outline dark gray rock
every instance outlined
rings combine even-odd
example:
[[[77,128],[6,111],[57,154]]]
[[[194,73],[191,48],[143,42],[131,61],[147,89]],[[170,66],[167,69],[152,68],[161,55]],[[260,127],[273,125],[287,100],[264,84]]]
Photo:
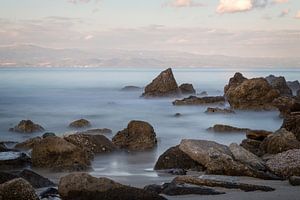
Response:
[[[182,105],[197,105],[214,104],[224,104],[225,102],[225,98],[223,96],[209,97],[202,97],[190,96],[190,97],[182,99],[183,100],[176,100],[172,102],[174,106],[175,105],[177,106]]]
[[[184,83],[185,84],[181,84],[179,87],[180,90],[182,94],[195,94],[196,92],[192,84]]]
[[[10,128],[9,131],[23,133],[27,133],[40,132],[46,130],[43,127],[38,124],[36,124],[30,120],[24,120],[20,121],[18,125],[13,128]]]

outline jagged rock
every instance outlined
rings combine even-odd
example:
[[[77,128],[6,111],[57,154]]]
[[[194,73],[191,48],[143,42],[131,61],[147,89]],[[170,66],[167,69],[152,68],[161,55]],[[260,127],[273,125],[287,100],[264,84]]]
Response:
[[[172,102],[174,106],[175,104],[176,106],[180,105],[197,105],[214,104],[224,104],[225,102],[225,98],[223,96],[209,97],[202,97],[190,96],[190,97],[182,99],[183,100],[176,100]]]
[[[80,132],[77,132],[77,134],[81,134],[96,135],[111,134],[112,132],[112,130],[107,128],[102,128],[104,129],[92,129]]]
[[[219,124],[218,124],[214,125],[214,126],[207,129],[208,131],[221,132],[221,133],[224,132],[246,132],[250,130],[251,129],[245,128],[239,128],[227,125]]]
[[[261,149],[264,150],[265,153],[274,154],[280,153],[286,151],[290,149],[300,149],[300,143],[296,138],[294,134],[290,132],[283,128],[270,135],[264,139],[261,145]]]
[[[290,150],[277,154],[269,159],[266,163],[267,166],[269,170],[273,172],[275,174],[281,177],[287,178],[291,176],[300,176],[300,149],[294,149]]]
[[[162,97],[179,96],[180,94],[180,90],[175,79],[171,68],[168,69],[160,73],[160,75],[155,78],[150,84],[145,87],[145,90],[143,94],[141,95],[144,97]]]
[[[182,94],[195,94],[196,92],[192,84],[184,83],[185,84],[181,84],[179,87],[180,90]]]
[[[59,171],[77,171],[84,170],[88,169],[90,165],[90,161],[88,153],[82,149],[70,143],[63,139],[55,136],[56,137],[48,137],[43,139],[37,144],[35,144],[32,150],[32,163],[34,167],[48,168]]]
[[[43,138],[56,136],[55,133],[49,132],[47,132],[43,134],[42,137]]]
[[[65,200],[74,200],[72,199],[81,200],[87,200],[85,199],[94,200],[100,199],[111,200],[121,199],[124,200],[164,200],[166,199],[153,192],[150,192],[145,190],[123,185],[106,178],[97,178],[93,177],[86,173],[76,173],[65,176],[60,179],[58,190],[61,197]]]
[[[149,123],[142,121],[131,121],[128,125],[124,130],[120,131],[113,137],[112,142],[118,147],[123,149],[134,150],[143,150],[150,149],[156,146],[157,142],[156,135],[153,128]]]
[[[257,141],[262,141],[269,135],[273,134],[273,132],[262,130],[249,130],[247,131],[246,132],[246,136],[248,139],[259,140]]]
[[[99,153],[113,152],[116,148],[112,142],[109,139],[102,135],[97,135],[79,134],[74,134],[64,137],[65,140],[77,146],[81,149],[83,149],[90,153],[94,153],[92,154]]]
[[[16,152],[11,151],[7,152],[0,152],[0,169],[9,169],[13,168],[24,167],[31,164],[31,160],[29,156],[27,154],[20,152]]]
[[[230,181],[226,181],[210,179],[206,179],[197,177],[189,176],[179,176],[174,179],[173,182],[178,183],[183,183],[196,185],[214,187],[221,187],[231,189],[239,189],[247,192],[252,191],[258,191],[256,190],[268,192],[269,191],[274,191],[275,189],[271,187],[267,186],[258,185],[241,183],[237,182]]]
[[[277,98],[272,102],[275,107],[280,111],[280,116],[284,118],[288,116],[293,112],[299,112],[300,110],[300,100],[295,99],[295,98],[283,96]]]
[[[149,185],[144,187],[144,190],[152,192],[159,194],[163,194],[171,196],[186,195],[194,194],[197,195],[213,195],[226,194],[223,192],[219,192],[213,189],[201,186],[194,186],[183,184],[170,183],[166,183],[162,185]]]
[[[23,133],[27,133],[40,132],[46,130],[43,127],[38,124],[33,123],[31,120],[24,120],[20,121],[18,125],[13,128],[10,128],[9,131]]]
[[[44,198],[51,200],[53,199],[54,200],[53,198],[58,198],[59,200],[59,196],[58,189],[51,187],[52,188],[47,188],[45,191],[41,192],[39,196],[40,196],[41,199],[45,199]]]
[[[292,90],[295,95],[299,89],[300,91],[300,84],[298,80],[294,81],[287,81],[287,83],[288,87]]]
[[[292,91],[288,86],[286,81],[284,77],[281,76],[277,77],[273,75],[269,75],[266,79],[271,86],[275,89],[279,90],[280,94],[280,95],[285,96],[291,96],[293,95]]]
[[[33,137],[35,138],[31,138],[23,142],[16,144],[15,147],[16,149],[27,150],[32,149],[35,144],[39,143],[42,139],[41,137]]]
[[[275,89],[268,83],[266,79],[262,78],[258,78],[248,79],[244,78],[240,73],[236,73],[234,77],[230,79],[229,84],[225,87],[224,92],[227,99],[230,105],[234,109],[242,109],[267,110],[274,109],[272,103],[275,98],[279,97],[279,91]]]
[[[285,118],[283,122],[282,128],[284,128],[288,131],[292,132],[300,142],[300,112],[296,113],[293,113],[290,115],[286,117]]]
[[[33,187],[25,180],[21,178],[18,178],[4,183],[0,185],[0,199],[3,200],[39,200],[38,196],[37,196]]]
[[[88,120],[84,119],[81,119],[74,121],[68,125],[70,126],[68,127],[75,128],[81,128],[90,127],[91,125],[91,124]]]
[[[19,176],[27,181],[35,188],[41,188],[45,187],[54,186],[55,184],[47,178],[44,177],[30,170],[26,169],[25,169],[19,173],[18,172],[18,176]]]
[[[300,184],[300,176],[292,176],[290,177],[289,178],[289,183],[294,186],[299,186]]]
[[[155,170],[172,169],[183,169],[187,170],[191,169],[199,171],[201,171],[203,170],[203,166],[202,166],[189,157],[189,156],[179,149],[179,146],[175,146],[170,148],[159,157],[156,163],[154,168]]]
[[[249,151],[254,154],[260,157],[261,156],[263,155],[263,152],[261,148],[260,147],[260,146],[262,142],[257,140],[249,139],[244,139],[240,145],[241,146]]]
[[[204,112],[210,114],[216,114],[214,113],[219,114],[235,114],[235,112],[233,110],[229,109],[223,109],[216,107],[217,108],[208,107],[206,111]]]
[[[142,88],[135,86],[126,86],[122,88],[121,91],[140,91]]]

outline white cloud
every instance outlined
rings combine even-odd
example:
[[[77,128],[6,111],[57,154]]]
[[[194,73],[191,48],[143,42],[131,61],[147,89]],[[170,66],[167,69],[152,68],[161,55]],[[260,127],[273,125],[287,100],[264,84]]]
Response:
[[[192,0],[172,0],[172,1],[165,3],[164,6],[174,7],[178,8],[187,7],[195,7],[204,6],[204,4],[199,3]]]
[[[228,13],[243,12],[251,10],[254,8],[264,7],[268,5],[269,1],[270,0],[220,0],[220,2],[218,6],[216,11],[221,14],[224,13]]]
[[[296,19],[300,19],[300,10],[299,10],[296,15],[295,17]]]
[[[86,40],[90,40],[94,38],[94,36],[92,35],[87,35],[83,38]]]
[[[290,1],[288,0],[274,0],[271,2],[276,3],[280,3],[278,4],[283,3],[288,3]]]

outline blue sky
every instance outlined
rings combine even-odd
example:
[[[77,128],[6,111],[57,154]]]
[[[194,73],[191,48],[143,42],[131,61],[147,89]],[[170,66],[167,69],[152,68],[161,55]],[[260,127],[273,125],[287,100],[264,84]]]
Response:
[[[0,0],[0,45],[27,43],[56,48],[81,48],[88,49],[109,48],[135,50],[154,49],[183,51],[187,52],[228,55],[233,54],[239,54],[243,56],[258,54],[268,56],[295,56],[300,47],[299,35],[300,29],[300,0],[294,0]]]

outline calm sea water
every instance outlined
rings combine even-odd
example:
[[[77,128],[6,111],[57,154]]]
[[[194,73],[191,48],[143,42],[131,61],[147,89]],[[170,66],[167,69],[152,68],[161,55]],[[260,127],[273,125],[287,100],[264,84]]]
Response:
[[[176,107],[172,105],[173,99],[146,100],[140,97],[142,91],[126,92],[120,90],[123,86],[132,85],[143,87],[159,74],[164,69],[139,69],[135,68],[121,69],[81,69],[77,68],[55,69],[31,69],[20,68],[16,69],[0,69],[0,141],[22,141],[41,134],[21,134],[8,132],[8,128],[12,127],[23,119],[30,119],[46,128],[46,130],[61,135],[71,131],[67,126],[73,120],[85,118],[92,122],[93,128],[109,128],[113,130],[111,137],[118,131],[126,127],[130,120],[145,120],[152,124],[157,134],[158,140],[158,147],[152,151],[141,153],[122,153],[97,156],[93,163],[93,175],[113,177],[124,182],[130,182],[131,177],[140,177],[141,182],[148,180],[155,180],[158,176],[152,169],[159,155],[169,147],[179,144],[180,140],[184,138],[202,139],[213,140],[223,144],[238,143],[245,138],[245,134],[221,134],[206,132],[207,128],[218,123],[255,129],[276,130],[281,126],[282,121],[278,116],[278,112],[239,112],[235,115],[208,115],[204,113],[206,106],[188,106]],[[185,83],[192,83],[198,92],[207,91],[209,95],[223,95],[223,89],[229,78],[233,76],[236,70],[217,69],[213,70],[205,69],[173,69],[178,84]],[[300,78],[300,71],[295,70],[283,71],[266,70],[252,71],[239,70],[247,77],[264,77],[270,74],[285,76],[287,80],[295,80]],[[54,174],[46,174],[54,179],[60,175]],[[177,118],[172,115],[176,113],[181,113],[182,117]]]

